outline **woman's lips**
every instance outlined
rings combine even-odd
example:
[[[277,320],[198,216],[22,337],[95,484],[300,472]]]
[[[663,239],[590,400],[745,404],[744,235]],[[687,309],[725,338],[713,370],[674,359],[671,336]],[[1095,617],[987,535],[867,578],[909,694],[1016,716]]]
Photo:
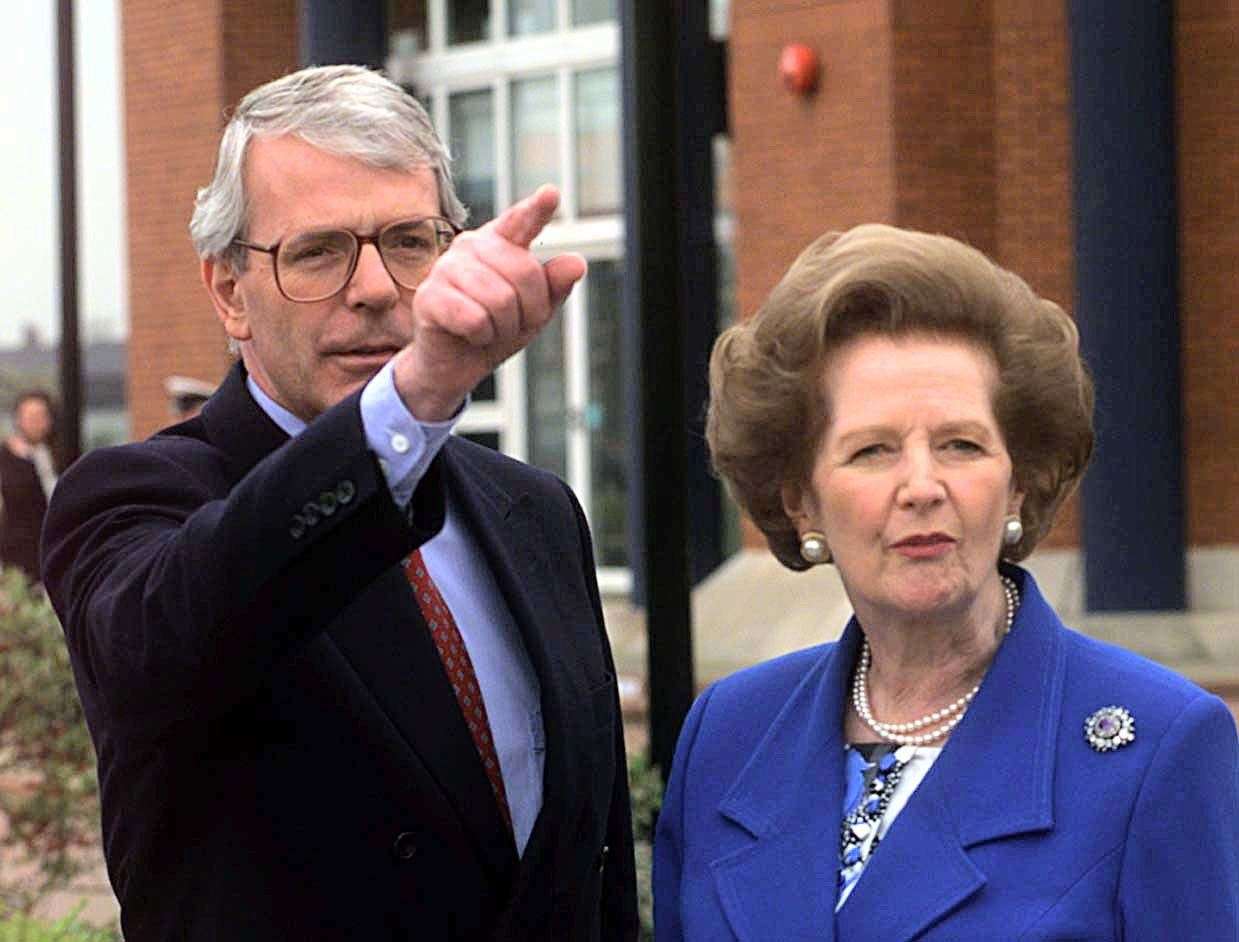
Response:
[[[954,539],[944,534],[929,534],[909,537],[899,541],[891,546],[895,551],[906,558],[915,559],[929,559],[941,557],[950,552],[955,543]]]

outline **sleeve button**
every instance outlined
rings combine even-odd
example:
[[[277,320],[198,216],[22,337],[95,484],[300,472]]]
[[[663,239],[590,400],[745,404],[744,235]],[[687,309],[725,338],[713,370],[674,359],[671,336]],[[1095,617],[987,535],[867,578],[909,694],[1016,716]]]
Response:
[[[318,502],[318,510],[325,516],[331,516],[336,511],[338,504],[336,496],[332,491],[325,491],[319,495]]]
[[[355,485],[350,481],[346,480],[339,483],[335,490],[335,495],[340,505],[345,505],[349,503],[354,499],[356,492]]]
[[[416,836],[410,832],[402,832],[395,839],[392,846],[392,852],[396,859],[406,861],[411,859],[417,854]]]
[[[321,515],[318,506],[311,502],[307,502],[303,507],[301,511],[301,515],[304,519],[306,524],[311,527],[315,526],[319,522]]]
[[[306,528],[305,520],[299,515],[294,515],[291,520],[289,526],[289,532],[294,540],[300,539],[304,535]]]

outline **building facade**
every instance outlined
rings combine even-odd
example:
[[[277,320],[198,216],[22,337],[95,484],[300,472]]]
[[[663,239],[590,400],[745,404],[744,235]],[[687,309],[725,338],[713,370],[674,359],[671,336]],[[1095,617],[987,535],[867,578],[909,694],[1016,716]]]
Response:
[[[1070,4],[889,0],[732,0],[727,17],[731,195],[720,227],[734,257],[735,309],[753,312],[802,246],[824,231],[872,220],[948,233],[978,246],[1070,311],[1077,297]],[[459,431],[563,475],[581,495],[594,527],[604,587],[621,594],[627,586],[627,447],[621,414],[631,370],[621,357],[622,212],[617,0],[391,0],[385,5],[385,66],[423,100],[455,153],[458,187],[479,223],[545,179],[560,184],[564,205],[539,245],[544,252],[581,251],[590,261],[590,276],[546,335],[479,389]],[[128,388],[135,437],[166,424],[166,374],[217,379],[229,365],[224,339],[201,286],[186,229],[195,189],[207,181],[223,116],[246,90],[300,65],[299,29],[305,6],[292,0],[218,0],[190,5],[125,0],[122,10],[132,319]],[[1239,13],[1223,5],[1181,0],[1175,7],[1173,38],[1179,244],[1180,423],[1188,605],[1202,610],[1239,608],[1238,411],[1228,391],[1239,335],[1229,298],[1239,255],[1239,128],[1231,104],[1239,87]],[[806,43],[823,62],[817,91],[804,97],[785,90],[778,78],[778,56],[789,43]],[[1066,553],[1080,546],[1087,524],[1077,502],[1068,508],[1047,544]],[[1098,409],[1139,407],[1101,401]]]

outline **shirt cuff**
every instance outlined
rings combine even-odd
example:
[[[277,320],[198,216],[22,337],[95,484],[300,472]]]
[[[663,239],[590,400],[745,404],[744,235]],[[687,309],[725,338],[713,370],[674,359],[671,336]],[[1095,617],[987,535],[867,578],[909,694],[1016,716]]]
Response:
[[[389,361],[364,388],[360,400],[361,417],[368,446],[377,457],[392,496],[398,507],[403,508],[409,503],[416,488],[469,403],[468,397],[452,418],[441,422],[420,422],[408,411],[394,386],[394,361]]]

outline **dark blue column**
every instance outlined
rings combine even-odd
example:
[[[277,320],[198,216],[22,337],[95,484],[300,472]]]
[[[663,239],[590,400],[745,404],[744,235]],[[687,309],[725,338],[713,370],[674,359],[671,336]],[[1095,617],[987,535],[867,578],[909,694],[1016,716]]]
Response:
[[[387,52],[386,11],[384,0],[300,0],[300,52],[302,65],[354,64],[380,68],[384,65]]]
[[[1083,487],[1083,546],[1089,611],[1183,609],[1185,601],[1183,475],[1182,468],[1173,33],[1173,4],[1168,0],[1121,3],[1069,0],[1076,260],[1076,311],[1084,353],[1097,381],[1097,448]]]

